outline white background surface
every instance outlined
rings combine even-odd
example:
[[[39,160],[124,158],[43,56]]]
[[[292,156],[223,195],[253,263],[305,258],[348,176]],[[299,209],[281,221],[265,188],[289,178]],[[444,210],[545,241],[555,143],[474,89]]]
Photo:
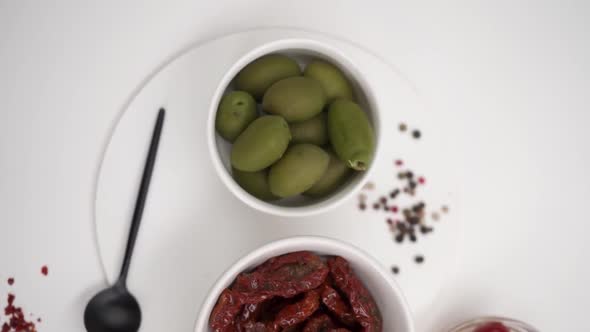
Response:
[[[285,25],[315,29],[350,38],[382,54],[406,73],[437,112],[452,144],[448,156],[455,161],[463,195],[461,205],[465,227],[459,273],[433,306],[433,319],[418,321],[420,331],[439,331],[441,326],[480,314],[503,314],[523,319],[545,331],[585,331],[590,329],[586,313],[590,303],[590,277],[587,206],[590,195],[590,132],[585,128],[590,121],[590,20],[590,3],[583,1],[478,1],[422,3],[318,1],[176,2],[126,2],[104,1],[89,5],[76,1],[47,2],[1,1],[0,6],[0,279],[13,275],[17,280],[15,287],[19,300],[44,318],[42,331],[82,331],[82,310],[87,299],[104,281],[94,242],[92,218],[93,193],[100,156],[116,118],[129,95],[152,70],[184,46],[201,39],[256,26]],[[171,322],[171,330],[188,331],[192,326],[174,325],[175,317],[161,317]],[[38,269],[43,263],[50,266],[50,278],[41,278]],[[6,290],[2,281],[0,293]]]

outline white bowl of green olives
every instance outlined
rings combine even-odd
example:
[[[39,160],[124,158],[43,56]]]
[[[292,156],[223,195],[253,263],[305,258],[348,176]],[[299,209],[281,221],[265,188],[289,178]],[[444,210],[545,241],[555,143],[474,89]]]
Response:
[[[308,216],[326,211],[337,206],[357,191],[370,174],[379,149],[380,135],[377,101],[368,82],[354,64],[335,48],[317,41],[301,39],[286,39],[268,43],[251,51],[239,59],[228,71],[220,82],[212,100],[208,122],[208,142],[214,166],[225,185],[242,201],[260,211],[282,216]]]

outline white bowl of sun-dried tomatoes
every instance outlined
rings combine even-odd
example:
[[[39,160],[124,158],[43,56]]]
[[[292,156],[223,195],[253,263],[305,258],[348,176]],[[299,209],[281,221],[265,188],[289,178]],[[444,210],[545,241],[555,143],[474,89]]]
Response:
[[[337,332],[354,331],[373,332],[414,332],[414,326],[409,308],[400,289],[386,269],[360,249],[338,240],[319,237],[293,237],[270,243],[255,250],[241,259],[227,270],[214,285],[201,307],[195,328],[196,332],[247,332],[293,331],[314,332],[324,331]]]

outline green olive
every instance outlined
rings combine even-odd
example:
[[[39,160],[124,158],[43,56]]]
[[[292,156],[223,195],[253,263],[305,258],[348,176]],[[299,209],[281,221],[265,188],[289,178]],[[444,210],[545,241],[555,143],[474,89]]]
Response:
[[[267,89],[274,83],[284,78],[301,75],[301,70],[298,64],[292,59],[286,56],[278,54],[270,54],[259,58],[250,63],[241,70],[236,77],[235,82],[237,89],[246,91],[253,95],[257,101],[261,99]]]
[[[247,172],[256,172],[268,167],[280,159],[288,147],[291,136],[287,122],[281,116],[262,116],[251,123],[238,137],[235,141],[231,153],[231,163],[233,167],[239,170]]]
[[[291,77],[279,81],[275,83],[268,89],[263,98],[262,107],[265,112],[282,116],[290,123],[304,121],[309,119],[321,112],[326,102],[326,96],[320,84],[315,80],[303,77]]]
[[[351,84],[342,72],[342,71],[332,64],[321,60],[315,60],[308,64],[304,71],[304,76],[317,80],[323,88],[327,96],[328,102],[330,102],[337,98],[344,98],[352,100],[353,98],[353,90]]]
[[[328,112],[328,131],[331,143],[336,155],[350,167],[356,170],[366,170],[369,166],[372,160],[375,146],[373,129],[365,112],[355,103],[349,100],[343,99],[336,99],[330,106]]]
[[[327,116],[325,112],[323,112],[310,119],[305,121],[289,124],[292,137],[291,143],[308,143],[320,146],[324,145],[328,143],[328,136],[326,122],[326,118]]]
[[[255,120],[257,116],[256,103],[253,97],[247,93],[242,91],[232,91],[222,97],[217,111],[215,124],[217,132],[228,141],[233,142],[238,136],[251,122]]]
[[[304,192],[304,195],[315,197],[322,197],[332,193],[345,182],[352,170],[336,156],[333,153],[329,152],[330,160],[327,170],[323,175],[311,188]]]
[[[245,172],[238,170],[234,168],[232,172],[233,177],[238,184],[246,191],[252,195],[260,199],[267,201],[275,200],[279,198],[270,192],[268,181],[268,171],[267,169],[256,172]]]
[[[322,177],[328,166],[330,157],[325,151],[315,145],[307,144],[298,144],[289,148],[285,154],[278,162],[271,167],[268,180],[271,192],[275,195],[283,198],[297,195],[302,193],[310,188]]]

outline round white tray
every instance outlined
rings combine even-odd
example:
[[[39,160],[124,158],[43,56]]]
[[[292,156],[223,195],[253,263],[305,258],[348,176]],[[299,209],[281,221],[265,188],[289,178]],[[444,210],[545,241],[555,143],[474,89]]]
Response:
[[[96,192],[95,217],[98,246],[107,279],[111,282],[118,276],[138,185],[156,113],[160,107],[166,107],[167,113],[158,158],[127,284],[142,305],[144,320],[141,328],[146,331],[167,330],[166,321],[153,318],[163,316],[185,320],[187,325],[194,321],[202,301],[217,278],[239,258],[255,248],[276,239],[297,235],[322,235],[347,241],[365,250],[388,268],[396,264],[402,271],[395,278],[404,292],[417,319],[425,318],[438,293],[454,266],[457,236],[461,228],[457,212],[454,174],[445,164],[444,134],[429,119],[429,113],[412,84],[397,70],[372,53],[350,43],[317,33],[287,29],[261,29],[234,34],[196,45],[168,62],[149,77],[122,113],[110,140],[101,165]],[[206,121],[213,92],[224,73],[243,54],[269,41],[292,37],[320,40],[340,49],[363,71],[375,87],[385,131],[382,163],[375,166],[375,190],[367,191],[369,206],[365,212],[359,211],[356,197],[334,211],[317,216],[300,219],[284,219],[260,213],[245,205],[230,193],[214,172],[206,142]],[[395,244],[385,221],[386,213],[372,210],[371,203],[391,188],[397,180],[393,159],[400,158],[414,170],[426,176],[427,183],[418,195],[430,206],[449,205],[452,211],[438,222],[433,233],[419,238],[418,243]],[[397,129],[400,121],[420,129],[424,136],[419,140],[412,139],[409,134],[401,134]],[[424,264],[415,264],[414,257],[417,253],[426,257]]]

